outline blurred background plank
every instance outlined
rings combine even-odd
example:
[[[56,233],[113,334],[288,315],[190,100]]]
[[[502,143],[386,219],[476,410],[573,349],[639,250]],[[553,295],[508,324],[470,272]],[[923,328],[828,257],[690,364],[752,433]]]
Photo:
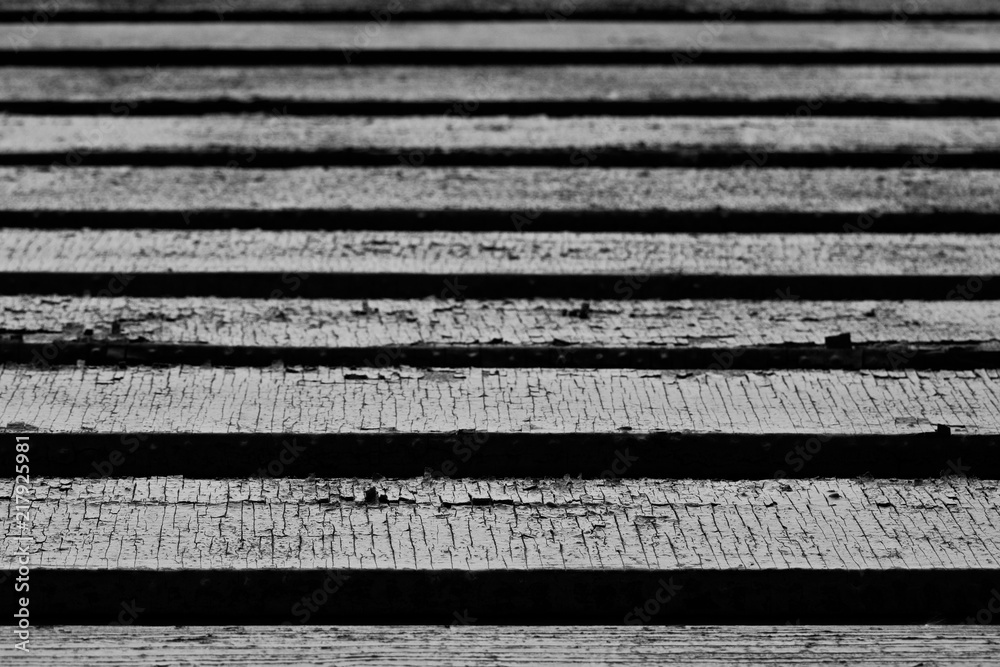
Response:
[[[441,116],[391,117],[319,117],[212,115],[191,117],[8,116],[0,118],[0,163],[51,165],[78,155],[87,164],[226,166],[233,160],[257,167],[319,165],[405,165],[409,155],[422,166],[456,165],[585,167],[593,163],[598,166],[801,167],[995,167],[1000,164],[1000,119],[773,118],[619,117],[549,118],[545,116],[472,118]]]
[[[965,116],[996,115],[1000,105],[1000,67],[989,65],[800,65],[636,66],[632,65],[500,66],[462,67],[453,66],[289,67],[127,67],[118,62],[106,68],[80,67],[0,67],[0,108],[13,112],[114,115],[234,113],[264,112],[273,116],[342,113],[397,115],[427,114],[459,118],[474,114],[618,115],[679,114],[711,115],[760,114],[789,117],[834,115]]]
[[[998,220],[997,170],[877,169],[682,169],[570,168],[327,168],[253,169],[256,148],[234,155],[232,168],[164,167],[0,167],[0,210],[8,227],[119,228],[122,232],[89,232],[88,244],[113,236],[125,240],[131,228],[187,229],[364,230],[369,234],[316,237],[361,242],[375,230],[426,232],[413,238],[428,242],[429,231],[495,232],[485,243],[505,238],[514,243],[534,242],[517,233],[551,231],[600,232],[742,232],[757,235],[724,243],[801,244],[804,240],[765,239],[764,232],[815,233],[994,232]],[[697,243],[693,240],[633,236],[616,238],[656,242],[643,252],[657,252],[658,243]],[[863,237],[827,241],[852,245],[884,242]],[[580,243],[614,242],[615,237],[585,236]],[[72,164],[88,159],[86,155],[67,152],[63,158]],[[9,230],[11,245],[27,238],[24,231]],[[474,244],[475,235],[441,237]],[[551,236],[550,241],[574,243],[573,237]],[[754,150],[755,157],[766,162],[768,153]],[[204,236],[205,241],[221,236],[222,231]],[[618,247],[615,257],[632,252]],[[242,243],[254,243],[255,236],[249,234]],[[176,233],[162,238],[187,238]],[[53,241],[64,236],[43,235]]]
[[[375,38],[367,34],[364,22],[248,23],[231,22],[145,23],[49,23],[27,36],[16,33],[0,44],[0,64],[84,66],[128,64],[137,65],[280,64],[462,64],[643,63],[667,64],[760,63],[802,64],[807,63],[995,63],[1000,61],[1000,23],[985,21],[907,22],[886,28],[875,22],[775,22],[719,24],[718,30],[683,22],[566,22],[528,21],[515,23],[467,22],[390,22],[377,27]]]
[[[995,17],[1000,10],[991,0],[928,0],[900,5],[899,0],[571,0],[399,0],[395,2],[384,0],[61,0],[57,6],[49,0],[6,0],[0,19],[17,21],[22,15],[40,11],[60,20],[106,20],[110,18],[153,20],[173,20],[189,18],[246,20],[321,16],[360,20],[396,18],[439,20],[443,18],[493,19],[548,18],[552,20],[632,18],[717,19],[732,16],[742,20],[765,18],[771,20],[782,17],[881,19],[968,17]]]

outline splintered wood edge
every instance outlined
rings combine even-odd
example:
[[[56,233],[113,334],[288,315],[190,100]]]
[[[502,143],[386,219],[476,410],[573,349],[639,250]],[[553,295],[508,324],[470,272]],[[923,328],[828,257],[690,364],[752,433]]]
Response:
[[[649,368],[721,368],[724,361],[733,369],[798,368],[893,368],[948,369],[993,367],[1000,361],[1000,307],[993,301],[818,302],[804,301],[627,301],[517,300],[511,301],[231,299],[207,298],[78,298],[0,296],[5,322],[0,361],[49,364],[169,363],[268,366],[279,361],[287,365],[370,365],[379,359],[406,366],[529,366]]]
[[[847,335],[850,344],[912,343],[921,345],[1000,343],[1000,303],[993,301],[744,301],[738,300],[616,301],[553,299],[496,301],[424,299],[417,300],[235,299],[186,297],[156,298],[27,296],[0,296],[5,333],[26,343],[87,342],[296,347],[401,347],[417,345],[576,346],[732,347],[838,344],[828,338]]]

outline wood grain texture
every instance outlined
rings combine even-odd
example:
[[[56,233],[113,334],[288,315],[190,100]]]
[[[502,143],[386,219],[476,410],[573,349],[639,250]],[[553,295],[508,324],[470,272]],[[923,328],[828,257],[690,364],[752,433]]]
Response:
[[[679,274],[737,276],[888,276],[969,275],[992,276],[998,265],[1000,246],[992,235],[940,234],[835,235],[617,234],[520,234],[513,232],[331,232],[247,230],[51,230],[5,229],[0,234],[4,241],[3,258],[6,272],[94,273],[103,272],[131,274],[272,272],[306,276],[303,282],[320,273],[460,275],[467,274],[574,275],[638,276],[657,274]]]
[[[679,480],[398,480],[317,479],[301,480],[194,480],[162,477],[93,480],[36,478],[29,559],[34,568],[161,570],[201,569],[426,570],[758,570],[997,569],[1000,564],[1000,493],[995,482],[959,479],[918,483],[889,480],[803,480],[730,482]],[[10,529],[12,481],[0,481],[0,513]],[[0,559],[6,568],[16,563],[16,545],[5,540]]]
[[[703,169],[409,168],[310,168],[267,170],[253,168],[254,152],[245,148],[232,168],[147,168],[135,167],[51,169],[0,167],[0,209],[5,214],[20,212],[173,212],[178,225],[186,222],[179,214],[217,211],[290,213],[316,211],[415,211],[502,212],[503,230],[531,230],[534,219],[548,212],[635,211],[651,215],[676,213],[851,214],[848,220],[858,226],[858,215],[928,214],[937,211],[994,216],[1000,209],[999,170],[871,169]],[[467,229],[482,229],[472,218],[465,223]],[[950,219],[948,229],[968,223]],[[879,231],[877,220],[864,230]],[[600,155],[596,155],[593,166],[600,167]],[[661,229],[669,229],[669,215]]]
[[[387,23],[366,45],[358,44],[358,51],[416,51],[429,49],[449,51],[595,51],[684,52],[698,45],[699,27],[686,23],[664,22],[568,22],[527,21],[513,24],[466,22]],[[367,25],[362,22],[328,22],[249,24],[228,21],[223,23],[180,23],[167,27],[142,22],[74,25],[53,23],[42,26],[33,38],[16,50],[9,40],[1,43],[3,53],[69,50],[94,51],[143,51],[164,49],[209,52],[216,50],[254,51],[308,49],[338,52],[355,48],[354,37]],[[798,52],[802,51],[927,52],[965,52],[994,53],[1000,50],[997,40],[1000,28],[989,21],[959,21],[951,22],[905,22],[893,30],[883,30],[876,22],[846,23],[797,22],[793,23],[734,23],[723,28],[704,52]]]
[[[417,61],[454,64],[456,57],[469,64],[543,62],[555,63],[618,62],[677,63],[816,62],[995,62],[1000,56],[1000,24],[987,21],[903,22],[885,29],[876,22],[771,22],[719,24],[715,30],[685,22],[570,22],[528,21],[512,23],[391,21],[375,27],[375,38],[365,33],[366,22],[271,22],[264,24],[239,22],[121,23],[47,23],[29,37],[19,36],[0,42],[0,63],[34,65],[47,64],[74,65],[119,64],[124,57],[133,65],[214,63],[245,64],[268,63],[411,64]]]
[[[848,332],[854,344],[923,343],[1000,343],[1000,302],[916,301],[889,302],[873,301],[619,301],[515,300],[511,301],[232,299],[206,298],[85,298],[12,296],[0,298],[4,334],[21,336],[25,342],[44,343],[57,339],[73,341],[116,341],[233,346],[343,347],[508,345],[625,346],[712,347],[716,346],[823,345],[827,337]]]
[[[22,664],[60,667],[80,664],[141,667],[188,661],[210,667],[257,661],[279,666],[318,665],[367,665],[377,662],[395,667],[422,666],[430,654],[441,665],[577,665],[582,664],[629,665],[661,664],[664,660],[696,666],[752,664],[765,665],[807,664],[811,665],[910,666],[914,664],[989,667],[1000,642],[997,629],[987,626],[708,626],[627,628],[610,626],[567,627],[493,626],[468,627],[455,623],[449,626],[312,626],[295,628],[247,626],[225,627],[153,627],[59,626],[34,629],[32,652],[21,657]]]
[[[674,480],[361,480],[357,479],[201,480],[156,477],[94,480],[37,478],[26,547],[32,567],[33,617],[43,624],[54,618],[80,620],[84,607],[90,611],[89,623],[122,612],[122,602],[142,609],[141,624],[172,622],[186,615],[193,622],[387,622],[437,621],[465,613],[483,623],[520,618],[545,625],[563,622],[660,623],[688,619],[745,620],[840,619],[851,613],[863,622],[973,616],[992,599],[1000,555],[996,483],[965,479],[913,483],[886,479],[741,482]],[[15,547],[5,540],[0,557],[7,566],[16,561]]]
[[[3,294],[79,294],[153,296],[209,296],[339,298],[404,298],[436,296],[443,298],[644,298],[856,299],[860,288],[873,299],[994,298],[1000,283],[993,280],[1000,248],[990,235],[809,234],[795,235],[524,233],[512,232],[328,232],[245,230],[66,230],[2,229]]]
[[[267,366],[273,363],[358,366],[382,358],[407,366],[491,367],[522,366],[649,368],[714,368],[727,358],[731,369],[804,368],[968,369],[990,367],[1000,361],[1000,309],[996,302],[674,301],[577,301],[561,300],[469,301],[419,300],[276,300],[197,298],[72,298],[1,296],[0,361],[58,364],[171,363]]]
[[[637,113],[642,114],[675,113],[702,114],[762,113],[780,115],[885,114],[909,116],[914,114],[995,115],[1000,99],[1000,67],[988,65],[833,66],[783,65],[673,66],[486,66],[473,68],[452,66],[290,67],[128,67],[119,62],[107,67],[0,67],[0,108],[10,110],[135,116],[148,113],[201,114],[206,112],[259,110],[273,114],[320,113],[444,114],[455,120],[465,114],[519,113],[576,115]]]
[[[621,369],[422,369],[382,367],[360,368],[211,368],[207,367],[49,368],[5,364],[0,375],[11,396],[0,414],[0,422],[15,431],[25,424],[44,433],[360,433],[364,432],[439,433],[467,430],[500,433],[557,433],[676,432],[746,434],[777,433],[875,435],[934,433],[942,425],[965,435],[1000,433],[1000,386],[996,370],[958,371],[667,371],[655,372]]]
[[[215,0],[62,0],[56,12],[51,12],[52,5],[44,0],[7,0],[0,15],[6,20],[17,20],[21,15],[41,11],[52,14],[62,20],[99,19],[104,16],[148,20],[189,17],[246,19],[250,17],[297,16],[321,16],[369,19],[373,12],[408,19],[452,17],[487,18],[549,18],[553,20],[620,17],[715,18],[728,11],[738,18],[823,17],[862,17],[866,18],[970,16],[985,17],[998,14],[996,6],[988,0],[923,0],[900,7],[898,0],[631,0],[575,0],[571,3],[554,0],[407,0],[394,5],[382,0],[228,0],[223,5]]]
[[[383,164],[398,166],[414,154],[421,165],[450,164],[598,166],[860,166],[917,167],[994,166],[1000,163],[1000,119],[771,118],[619,117],[548,118],[418,116],[401,118],[214,115],[191,117],[8,116],[0,118],[0,163],[51,165],[78,154],[87,164],[176,165],[207,166],[245,160],[257,166],[300,166],[304,164]]]

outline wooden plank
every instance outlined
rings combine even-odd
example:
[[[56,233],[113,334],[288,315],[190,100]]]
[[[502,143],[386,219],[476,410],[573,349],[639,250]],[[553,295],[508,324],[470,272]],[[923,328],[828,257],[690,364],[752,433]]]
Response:
[[[947,369],[995,367],[1000,359],[1000,301],[879,302],[875,301],[611,301],[525,300],[505,301],[383,300],[274,300],[199,298],[77,298],[1,296],[0,360],[47,363],[171,363],[239,365],[362,365],[380,357],[407,366],[519,366],[667,368],[709,368],[728,358],[732,369],[803,368],[882,368]]]
[[[1000,100],[1000,67],[986,65],[832,66],[785,65],[672,66],[488,66],[475,68],[450,66],[294,67],[123,67],[120,62],[103,68],[0,67],[0,108],[11,112],[92,113],[109,115],[238,113],[255,110],[281,115],[302,113],[415,114],[446,115],[455,120],[470,114],[554,114],[575,116],[598,114],[680,114],[867,115],[996,115]]]
[[[859,621],[938,615],[952,621],[975,613],[989,601],[1000,573],[1000,493],[995,483],[968,479],[917,482],[839,479],[729,482],[681,480],[360,480],[356,479],[216,480],[155,477],[95,480],[36,478],[26,540],[4,540],[0,561],[10,569],[21,546],[31,566],[32,616],[39,624],[89,613],[91,624],[130,599],[148,611],[141,623],[164,622],[183,616],[198,622],[296,621],[294,602],[335,576],[310,622],[435,619],[466,611],[482,621],[526,617],[550,624],[569,618],[629,624],[665,581],[653,623],[696,617],[744,619],[762,611],[759,621],[793,613],[808,621],[857,613]],[[10,517],[13,481],[3,481],[4,516]]]
[[[610,52],[628,50],[670,54],[696,46],[697,29],[685,22],[568,22],[527,21],[515,23],[437,22],[418,23],[392,22],[382,26],[378,38],[357,46],[357,51],[495,51],[534,52],[544,43],[547,50],[566,52]],[[355,48],[354,38],[366,25],[361,22],[330,22],[243,24],[234,21],[222,23],[182,23],[167,27],[143,22],[71,25],[54,23],[43,26],[27,44],[3,43],[4,53],[39,51],[129,51],[170,50],[210,52],[217,50],[268,51],[303,49],[338,52]],[[901,24],[897,30],[884,31],[876,22],[848,23],[799,22],[791,23],[734,23],[720,32],[704,52],[876,52],[997,53],[997,26],[987,21],[919,22]]]
[[[995,371],[768,371],[760,372],[462,368],[398,369],[395,350],[372,350],[361,369],[295,367],[218,369],[190,367],[114,369],[52,367],[41,357],[37,366],[6,366],[1,376],[13,397],[0,414],[0,431],[46,434],[31,445],[33,474],[66,476],[179,475],[194,477],[353,475],[526,476],[698,477],[728,479],[874,475],[920,477],[974,474],[985,477],[1000,474]],[[740,354],[726,349],[713,356],[712,369],[729,368]],[[14,458],[14,437],[0,439],[0,453]]]
[[[21,335],[27,342],[47,342],[60,335],[68,340],[124,340],[166,344],[193,343],[225,346],[388,347],[419,345],[462,346],[489,343],[500,345],[540,345],[560,341],[569,346],[664,346],[689,348],[710,346],[823,345],[827,337],[849,332],[855,344],[919,343],[932,345],[947,342],[983,343],[996,341],[1000,327],[1000,301],[730,301],[601,301],[541,300],[482,301],[406,300],[342,300],[178,298],[88,298],[9,296],[0,298],[4,333]]]
[[[964,434],[1000,433],[1000,388],[997,371],[777,371],[760,373],[722,370],[648,372],[624,369],[418,369],[383,366],[366,368],[211,368],[205,367],[51,368],[5,365],[0,374],[12,395],[0,414],[0,424],[28,424],[45,433],[273,433],[450,432],[468,430],[504,433],[553,433],[680,432],[746,434],[772,433],[895,434],[933,433],[942,424]]]
[[[77,294],[153,296],[198,296],[370,298],[542,298],[601,299],[655,298],[856,299],[861,292],[873,299],[923,299],[994,298],[1000,284],[993,276],[1000,263],[1000,245],[992,235],[868,234],[686,234],[462,232],[405,232],[221,230],[67,230],[3,229],[3,294]]]
[[[32,543],[25,548],[32,568],[83,570],[128,569],[166,571],[194,568],[229,570],[287,569],[488,571],[495,570],[754,570],[997,569],[1000,564],[1000,491],[991,481],[804,480],[731,482],[683,480],[392,480],[376,481],[340,478],[300,480],[214,480],[157,477],[92,480],[36,478]],[[10,517],[13,480],[1,481],[3,514]],[[18,545],[5,541],[0,560],[8,567],[17,560]],[[755,540],[758,531],[770,533],[771,540]]]
[[[147,23],[47,23],[28,38],[20,34],[0,43],[0,64],[115,65],[127,60],[131,65],[208,64],[375,64],[454,63],[476,64],[524,62],[578,64],[590,62],[700,64],[770,62],[792,63],[915,62],[934,64],[945,62],[996,62],[1000,57],[1000,23],[984,21],[904,22],[888,30],[876,22],[769,22],[720,24],[715,31],[683,22],[566,22],[528,21],[512,23],[392,21],[378,27],[375,38],[366,34],[364,22],[251,23],[229,22]]]
[[[629,665],[661,664],[664,660],[697,666],[752,662],[761,665],[788,665],[791,658],[815,665],[849,664],[867,667],[914,664],[933,656],[936,663],[969,667],[989,667],[993,662],[998,640],[997,629],[987,626],[708,626],[631,628],[608,626],[573,627],[489,626],[468,627],[454,619],[450,627],[433,626],[167,627],[50,626],[32,629],[31,653],[20,658],[24,665],[73,666],[80,664],[139,667],[188,662],[209,667],[220,667],[252,661],[291,667],[315,661],[318,654],[337,655],[340,665],[365,665],[380,661],[397,667],[424,666],[428,655],[445,664],[492,665],[582,664]]]
[[[173,165],[208,166],[251,160],[255,167],[322,165],[401,165],[412,155],[420,155],[420,165],[562,166],[634,166],[903,167],[984,167],[1000,165],[1000,119],[762,118],[641,117],[523,118],[455,118],[447,116],[392,117],[318,117],[215,115],[186,117],[0,116],[0,163],[49,165],[79,154],[89,166],[112,164],[151,166]]]
[[[231,158],[232,168],[147,168],[135,167],[52,169],[0,167],[0,211],[7,227],[174,228],[348,229],[491,231],[793,232],[993,232],[996,228],[1000,203],[996,170],[876,169],[744,169],[392,168],[303,168],[278,170],[254,168],[258,149],[246,149]],[[575,161],[588,161],[600,168],[602,155],[591,153],[571,156]],[[65,154],[64,162],[86,165],[91,155]],[[754,150],[751,165],[770,160],[768,153]],[[398,159],[418,162],[423,156],[411,153]],[[918,155],[900,161],[925,161]]]
[[[921,18],[966,17],[989,18],[999,14],[996,5],[988,0],[928,0],[902,5],[896,0],[628,0],[575,0],[570,4],[557,0],[410,0],[394,3],[381,0],[229,0],[222,5],[216,0],[64,0],[55,6],[44,0],[8,0],[0,14],[2,20],[19,20],[22,15],[40,12],[60,20],[107,20],[111,18],[153,20],[182,20],[186,18],[271,19],[278,17],[333,17],[360,20],[404,18],[411,20],[426,18],[548,18],[552,20],[611,18],[731,19],[800,17],[833,18]]]

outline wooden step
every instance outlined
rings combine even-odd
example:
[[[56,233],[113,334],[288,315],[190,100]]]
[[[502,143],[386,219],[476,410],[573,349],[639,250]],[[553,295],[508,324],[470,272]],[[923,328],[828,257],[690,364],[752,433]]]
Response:
[[[532,666],[537,664],[568,665],[602,664],[635,666],[660,664],[665,661],[701,666],[728,664],[787,665],[792,664],[877,666],[918,664],[933,655],[934,662],[967,667],[990,667],[1000,640],[996,627],[970,625],[955,627],[939,625],[879,626],[669,626],[638,628],[603,626],[577,626],[559,627],[476,625],[478,620],[458,610],[447,626],[257,626],[199,627],[58,626],[35,629],[29,654],[20,656],[21,665],[74,666],[81,664],[127,665],[139,667],[188,662],[209,667],[223,667],[255,660],[280,667],[293,667],[315,661],[317,655],[335,654],[339,665],[365,665],[380,661],[399,667],[423,667],[430,655],[443,664]],[[145,612],[127,605],[120,613],[126,621]]]
[[[104,116],[265,112],[273,115],[318,114],[446,115],[455,120],[471,115],[524,114],[583,116],[599,114],[776,115],[786,117],[844,115],[935,116],[996,116],[1000,111],[1000,67],[989,65],[824,65],[743,65],[627,66],[576,65],[562,66],[421,66],[319,67],[305,66],[129,67],[118,61],[107,67],[0,67],[0,109],[11,112],[93,114]]]
[[[557,0],[413,0],[395,3],[378,0],[233,0],[222,4],[214,0],[61,0],[55,12],[46,0],[6,0],[0,19],[15,21],[38,10],[62,21],[140,19],[144,21],[197,19],[272,20],[276,18],[316,18],[320,17],[382,21],[404,18],[408,20],[453,18],[476,19],[544,18],[549,20],[634,18],[653,19],[720,19],[725,21],[800,17],[823,19],[883,19],[901,21],[901,16],[919,18],[995,18],[1000,12],[990,0],[926,0],[906,5],[903,13],[898,2],[890,0],[677,0],[575,0],[570,4]]]
[[[3,408],[1,422],[31,424],[41,432],[247,433],[272,431],[301,434],[383,432],[429,433],[468,430],[507,433],[601,433],[630,432],[759,433],[908,434],[934,432],[942,424],[969,434],[1000,434],[999,371],[767,371],[758,373],[717,370],[648,372],[628,369],[553,369],[265,368],[156,367],[39,369],[21,365],[6,365],[0,373],[14,395]]]
[[[334,232],[245,230],[63,230],[7,229],[2,232],[5,253],[0,290],[5,294],[77,294],[155,296],[327,297],[332,298],[406,298],[432,296],[444,298],[645,298],[856,299],[860,292],[873,299],[919,299],[995,298],[1000,282],[992,280],[1000,261],[1000,244],[993,235],[802,234],[798,235],[524,233],[512,232]]]
[[[1000,596],[1000,255],[1000,8],[985,0],[403,0],[8,0],[0,15],[0,365],[0,459],[30,462],[30,480],[0,479],[0,582],[29,572],[33,655],[50,663],[413,662],[849,663],[991,662],[1000,636],[975,626],[995,622]],[[607,626],[715,623],[712,627],[645,628]],[[855,624],[843,629],[776,625],[802,623]],[[148,626],[133,633],[99,623]]]
[[[77,156],[88,166],[112,164],[222,166],[245,162],[256,167],[318,165],[406,165],[412,160],[422,166],[455,165],[585,167],[647,166],[754,167],[864,167],[917,168],[996,167],[1000,162],[1000,119],[758,118],[641,117],[530,118],[457,118],[448,116],[382,117],[317,117],[212,115],[192,117],[9,116],[0,118],[0,164],[49,166]]]
[[[1000,59],[1000,24],[988,21],[901,22],[886,29],[877,22],[734,22],[700,26],[689,22],[566,21],[493,22],[391,21],[374,27],[375,37],[364,32],[371,22],[276,22],[260,23],[229,21],[158,23],[47,23],[28,38],[18,33],[0,44],[0,65],[129,65],[298,64],[522,64],[648,63],[652,64],[777,63],[997,63]]]
[[[987,605],[1000,577],[1000,494],[995,483],[966,479],[924,482],[838,479],[730,482],[678,480],[383,480],[331,479],[283,480],[194,480],[157,477],[95,480],[36,479],[31,522],[21,540],[5,540],[0,557],[9,568],[21,546],[30,561],[33,623],[114,620],[124,599],[144,608],[143,623],[230,623],[295,621],[296,602],[327,584],[326,605],[317,607],[309,622],[448,621],[456,611],[489,622],[531,619],[548,625],[568,621],[630,623],[643,613],[647,600],[657,623],[704,619],[767,622],[798,617],[807,622],[852,618],[869,622],[965,619]],[[14,482],[0,482],[8,504]]]
[[[176,474],[202,476],[389,475],[578,475],[683,476],[742,478],[866,474],[933,476],[968,472],[986,477],[1000,470],[1000,397],[996,371],[646,371],[622,369],[414,369],[393,367],[390,354],[370,368],[219,368],[186,366],[113,368],[4,366],[0,377],[11,395],[0,416],[8,432],[39,433],[33,470],[36,475]],[[0,443],[13,458],[14,439]]]
[[[236,168],[120,167],[57,169],[0,167],[0,212],[7,227],[174,228],[354,229],[499,231],[778,232],[894,233],[905,232],[994,232],[1000,219],[1000,196],[995,185],[1000,176],[997,170],[877,169],[641,169],[601,168],[599,153],[576,155],[592,168],[343,168],[254,169],[258,149],[248,147],[230,161]],[[62,160],[74,165],[90,157],[68,152]],[[770,154],[754,150],[755,159],[766,163]],[[420,161],[425,156],[411,153],[398,159]]]
[[[278,300],[199,298],[89,298],[1,296],[0,360],[52,364],[172,363],[258,366],[281,362],[286,364],[366,366],[379,359],[410,366],[518,366],[668,368],[721,368],[720,359],[733,369],[803,368],[971,369],[997,366],[1000,359],[1000,303],[993,301],[880,302],[876,301],[587,301],[549,300],[477,301],[415,300]]]

